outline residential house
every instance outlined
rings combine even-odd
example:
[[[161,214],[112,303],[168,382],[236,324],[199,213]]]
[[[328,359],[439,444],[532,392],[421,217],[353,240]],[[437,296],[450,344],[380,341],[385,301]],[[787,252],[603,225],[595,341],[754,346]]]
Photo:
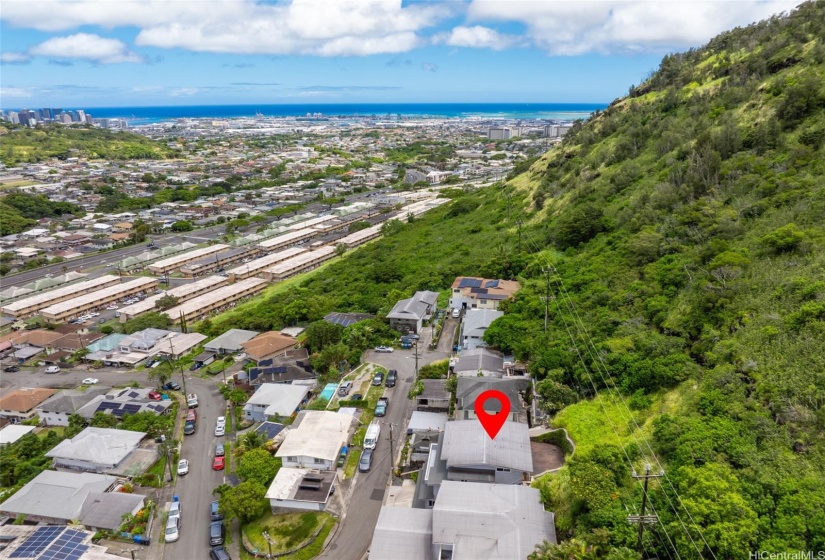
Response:
[[[275,331],[270,331],[261,334],[240,344],[250,359],[257,363],[260,367],[268,365],[268,361],[283,354],[297,345],[297,341],[294,337],[287,336]]]
[[[86,528],[93,531],[117,531],[121,526],[125,515],[135,515],[144,507],[146,497],[140,494],[120,492],[90,492],[84,500],[78,520]]]
[[[264,383],[259,385],[255,393],[247,402],[243,408],[246,420],[256,422],[266,421],[270,417],[288,418],[297,412],[299,407],[305,402],[311,387],[306,385],[275,383]]]
[[[520,288],[520,284],[516,281],[505,280],[487,279],[476,277],[457,277],[451,287],[451,296],[449,302],[450,309],[472,309],[479,308],[498,309],[500,302],[512,298]]]
[[[249,370],[248,383],[254,386],[264,383],[297,384],[306,385],[312,387],[316,382],[316,376],[310,364],[308,350],[304,348],[287,350],[281,355],[264,362],[265,366],[254,367]]]
[[[89,402],[78,409],[76,413],[87,420],[91,420],[97,412],[102,412],[120,418],[127,414],[136,414],[142,412],[150,412],[158,415],[165,414],[171,408],[173,401],[169,399],[155,401],[147,396],[154,389],[150,388],[134,388],[128,387],[123,389],[114,389],[103,395],[95,395]]]
[[[457,380],[455,415],[455,420],[471,420],[476,418],[475,407],[476,401],[479,395],[488,390],[495,390],[504,393],[509,401],[510,407],[509,420],[515,422],[528,423],[527,411],[523,404],[521,394],[530,388],[530,378],[505,379],[485,377],[471,377],[461,376]],[[483,404],[484,410],[489,414],[498,414],[501,410],[501,403],[495,399],[487,399]]]
[[[0,431],[0,448],[14,443],[27,434],[33,431],[37,427],[33,426],[15,424],[6,424]]]
[[[463,351],[457,359],[452,359],[450,367],[453,372],[459,377],[466,376],[476,377],[477,376],[503,377],[505,373],[504,360],[504,356],[499,352],[481,348],[475,349]]]
[[[241,344],[256,337],[260,334],[258,331],[248,331],[241,329],[229,329],[228,331],[208,342],[204,345],[204,349],[219,354],[233,354],[240,351],[244,349]]]
[[[494,320],[505,315],[502,311],[486,308],[476,308],[466,310],[462,326],[461,338],[463,349],[467,350],[486,346],[483,339],[484,333]]]
[[[11,517],[22,515],[29,521],[56,524],[68,523],[79,518],[86,499],[92,493],[106,492],[112,489],[117,481],[116,477],[100,474],[66,472],[47,470],[42,472],[0,505],[0,512]]]
[[[93,387],[83,391],[75,390],[64,390],[54,395],[39,405],[36,410],[41,422],[47,426],[69,426],[69,417],[77,412],[95,398],[106,393],[106,388]]]
[[[387,316],[391,327],[403,333],[418,333],[422,327],[423,321],[429,318],[437,308],[438,293],[429,291],[417,291],[412,297],[398,301]]]
[[[147,433],[105,428],[88,427],[73,438],[64,440],[47,452],[45,456],[52,458],[54,467],[96,473],[108,472],[115,473],[119,472],[137,450],[141,441]]]
[[[56,389],[42,388],[23,388],[19,389],[0,397],[0,416],[4,417],[14,424],[21,423],[36,416],[36,410],[39,405],[54,394],[56,393]]]
[[[353,417],[345,413],[322,411],[302,411],[298,415],[289,432],[285,437],[276,454],[281,459],[283,467],[290,467],[309,468],[321,470],[334,470],[339,453],[348,440]]]
[[[420,509],[385,506],[381,508],[370,547],[370,560],[511,560],[522,560],[530,555],[538,545],[545,541],[557,543],[553,513],[543,509],[539,490],[527,486],[491,484],[482,485],[445,480],[433,509]]]
[[[265,496],[269,501],[273,513],[277,513],[283,509],[290,510],[324,511],[334,490],[336,471],[325,471],[296,468],[282,467],[275,476]]]
[[[449,409],[451,396],[446,387],[446,380],[438,379],[425,379],[421,381],[425,389],[416,398],[416,410],[428,412],[447,412]]]

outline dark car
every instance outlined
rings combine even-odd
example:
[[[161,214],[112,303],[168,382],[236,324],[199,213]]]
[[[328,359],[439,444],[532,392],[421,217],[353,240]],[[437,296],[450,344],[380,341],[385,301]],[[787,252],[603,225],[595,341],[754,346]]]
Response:
[[[220,443],[217,443],[215,447],[215,456],[217,457],[221,457],[225,455],[225,452],[224,445]]]
[[[393,387],[396,385],[397,379],[397,371],[395,370],[389,370],[386,380],[386,384],[385,382],[386,387]]]
[[[162,387],[166,390],[174,390],[176,391],[181,389],[181,386],[175,382],[171,381],[169,381]]]
[[[191,435],[195,433],[195,422],[187,421],[184,426],[184,435]]]
[[[202,364],[199,362],[195,362],[190,366],[189,371],[194,371],[198,370],[201,366]]]
[[[219,546],[211,549],[210,552],[210,560],[231,560],[231,558],[226,550],[223,546]]]
[[[210,521],[218,521],[223,520],[224,516],[220,512],[219,507],[219,503],[217,500],[210,503]]]
[[[382,385],[384,378],[384,374],[381,372],[377,372],[379,373],[376,373],[372,381],[372,385],[374,386],[378,386]]]
[[[19,371],[20,368],[18,366],[10,365],[12,366],[8,366],[3,369],[4,372],[15,372]]]
[[[359,460],[358,468],[360,472],[369,472],[371,466],[373,454],[373,449],[364,449]]]
[[[363,395],[359,394],[361,393],[357,393],[351,396],[349,400],[354,401],[364,400],[363,399]]]
[[[209,544],[213,546],[217,545],[221,545],[224,543],[225,533],[225,529],[223,523],[220,521],[210,522],[210,531]]]

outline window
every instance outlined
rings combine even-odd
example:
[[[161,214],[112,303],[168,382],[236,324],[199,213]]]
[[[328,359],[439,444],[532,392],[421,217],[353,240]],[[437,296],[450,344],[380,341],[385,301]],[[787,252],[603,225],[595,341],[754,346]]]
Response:
[[[496,468],[496,471],[501,472],[510,472],[510,469],[508,468]]]
[[[487,300],[486,299],[482,299],[481,298],[480,303],[483,305],[487,303]]]
[[[297,462],[298,458],[295,456],[287,456],[286,459],[289,462]]]
[[[314,461],[315,464],[322,464],[326,462],[323,459],[315,458]]]

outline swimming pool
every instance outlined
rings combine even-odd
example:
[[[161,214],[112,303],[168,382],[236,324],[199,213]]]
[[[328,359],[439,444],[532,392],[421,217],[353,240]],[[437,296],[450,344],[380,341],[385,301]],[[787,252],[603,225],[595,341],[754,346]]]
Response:
[[[338,383],[328,383],[325,387],[321,393],[320,392],[319,398],[329,401],[331,400],[338,386]]]

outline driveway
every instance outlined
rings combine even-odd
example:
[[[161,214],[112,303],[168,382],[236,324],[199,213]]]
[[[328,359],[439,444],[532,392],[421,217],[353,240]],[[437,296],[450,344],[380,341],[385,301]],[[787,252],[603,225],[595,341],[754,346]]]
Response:
[[[364,361],[378,364],[389,369],[396,369],[399,373],[397,385],[383,392],[390,399],[387,414],[383,419],[381,439],[376,449],[373,465],[369,473],[358,473],[349,483],[354,487],[344,516],[332,539],[324,551],[318,558],[329,560],[361,560],[367,552],[387,489],[391,483],[390,438],[389,424],[393,423],[394,451],[397,458],[403,445],[408,421],[413,409],[411,401],[406,398],[414,379],[415,357],[414,350],[396,350],[392,353],[377,353],[369,350],[364,357]],[[448,357],[448,353],[438,351],[432,352],[426,350],[430,340],[429,334],[422,331],[419,350],[419,367],[431,362]]]

